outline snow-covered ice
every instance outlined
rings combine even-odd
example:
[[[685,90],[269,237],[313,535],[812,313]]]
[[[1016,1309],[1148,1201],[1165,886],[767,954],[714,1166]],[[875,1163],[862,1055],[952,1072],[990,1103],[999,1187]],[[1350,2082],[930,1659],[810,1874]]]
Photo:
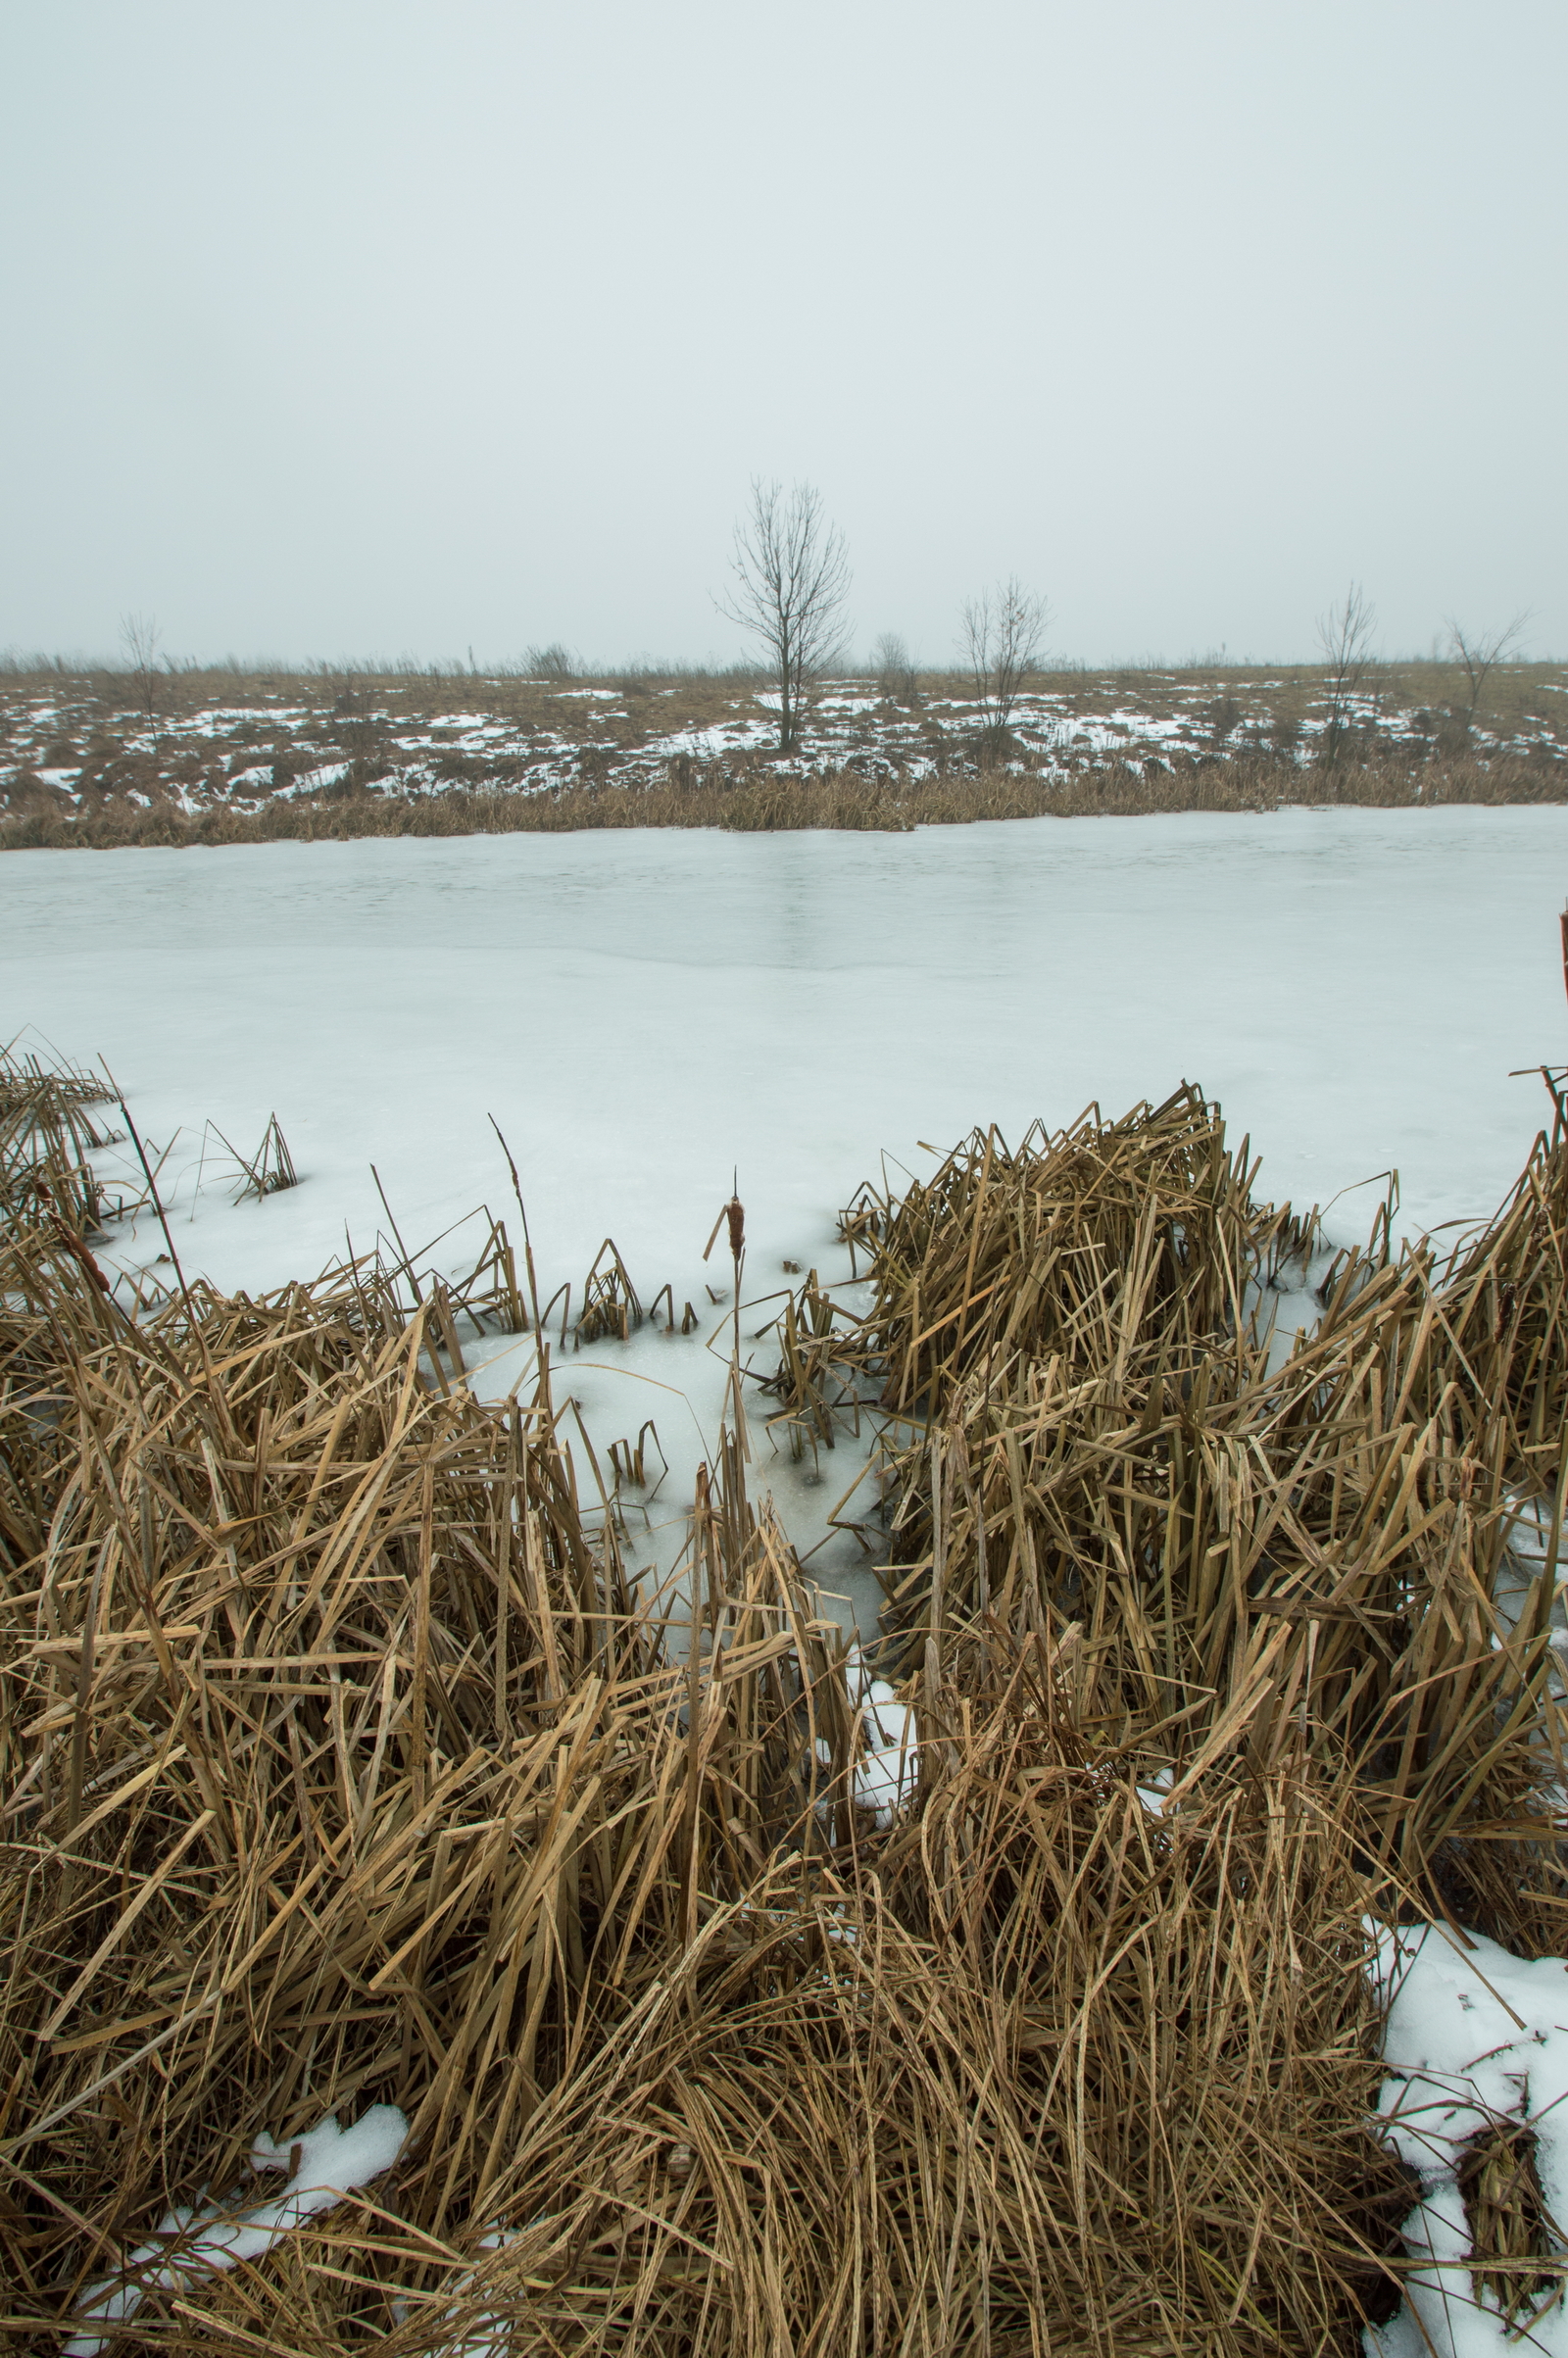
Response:
[[[643,1537],[668,1558],[723,1386],[727,1274],[699,1256],[735,1168],[748,1209],[748,1299],[783,1288],[785,1259],[842,1278],[833,1215],[866,1172],[919,1170],[973,1123],[1063,1122],[1094,1098],[1109,1112],[1199,1080],[1251,1137],[1267,1194],[1322,1202],[1398,1165],[1407,1232],[1486,1217],[1514,1176],[1546,1108],[1539,1083],[1510,1073],[1565,1057],[1557,917],[1568,878],[1568,808],[1022,821],[886,836],[614,833],[158,851],[16,853],[0,862],[0,1032],[32,1030],[74,1060],[106,1056],[159,1155],[186,1268],[255,1290],[312,1270],[386,1226],[368,1168],[375,1161],[406,1239],[431,1239],[482,1200],[516,1226],[488,1112],[517,1154],[545,1292],[581,1273],[612,1231],[647,1301],[665,1280],[704,1313],[704,1335],[598,1345],[562,1363],[591,1430],[632,1433],[653,1412],[672,1466]],[[1568,1968],[1419,1928],[1381,1935],[1377,1966],[1391,1999],[1381,2124],[1423,2180],[1405,2235],[1419,2270],[1399,2317],[1367,2336],[1368,2358],[1473,2357],[1508,2346],[1568,2355],[1568,2316],[1557,2298],[1519,2338],[1472,2291],[1456,2149],[1483,2123],[1531,2123],[1548,2209],[1568,2218]],[[255,2253],[395,2160],[407,2125],[382,2105],[346,2132],[321,2123],[276,2200],[172,2215],[128,2259],[165,2283]],[[855,1790],[883,1819],[909,1788],[910,1715],[855,1654],[848,1673],[867,1736]],[[199,1161],[206,1118],[249,1148],[276,1110],[304,1181],[296,1191],[239,1206]],[[753,1448],[797,1535],[813,1530],[862,1461],[847,1445],[817,1467],[770,1461],[757,1417]],[[97,2352],[139,2296],[118,2277],[89,2287],[72,2353]],[[472,1351],[480,1390],[503,1391],[525,1371],[526,1347],[495,1337]],[[1328,1216],[1331,1241],[1361,1237],[1383,1184],[1348,1194]],[[1510,1541],[1525,1580],[1550,1533],[1526,1510]],[[152,1266],[163,1242],[145,1219],[111,1252]],[[812,1567],[847,1586],[854,1543],[835,1540]],[[254,2166],[288,2168],[289,2151],[259,2140]],[[462,1235],[436,1254],[461,1269]]]
[[[1366,2358],[1491,2358],[1517,2351],[1568,2358],[1568,2316],[1560,2283],[1533,2318],[1510,2319],[1472,2282],[1472,2241],[1459,2181],[1464,2147],[1481,2131],[1507,2125],[1528,2127],[1536,2138],[1535,2162],[1557,2251],[1568,2217],[1568,1965],[1556,1958],[1523,1961],[1483,1936],[1455,1934],[1437,1924],[1397,1928],[1374,1925],[1374,1975],[1389,2008],[1383,2052],[1391,2070],[1380,2094],[1379,2129],[1421,2181],[1421,2198],[1402,2226],[1408,2256],[1428,2263],[1405,2278],[1406,2299],[1389,2325],[1365,2331]]]
[[[517,1232],[492,1112],[519,1162],[544,1295],[582,1276],[607,1232],[617,1241],[646,1302],[666,1280],[717,1335],[730,1274],[700,1255],[733,1173],[747,1207],[749,1301],[783,1288],[785,1260],[847,1276],[834,1217],[863,1176],[919,1171],[973,1124],[1069,1120],[1093,1098],[1110,1113],[1200,1081],[1262,1154],[1265,1193],[1327,1202],[1331,1241],[1363,1238],[1390,1165],[1399,1168],[1407,1229],[1487,1216],[1518,1170],[1548,1105],[1538,1079],[1509,1072],[1565,1056],[1558,911],[1568,884],[1568,807],[1030,820],[878,835],[636,831],[7,856],[0,863],[0,1031],[32,1026],[74,1059],[105,1055],[164,1163],[181,1259],[224,1288],[275,1286],[385,1232],[372,1161],[410,1246],[431,1239],[483,1200]],[[648,1515],[677,1525],[697,1456],[713,1441],[725,1365],[702,1341],[644,1332],[628,1348],[601,1343],[564,1363],[597,1439],[634,1433],[653,1414],[673,1470]],[[238,1206],[200,1159],[206,1118],[250,1153],[275,1109],[304,1184]],[[755,1430],[759,1474],[808,1546],[858,1468],[848,1448],[794,1469]],[[499,1392],[525,1374],[525,1354],[492,1337],[477,1384]],[[856,1543],[835,1537],[811,1566],[830,1588],[853,1586]],[[111,1252],[151,1265],[163,1242],[146,1218]],[[438,1249],[440,1266],[463,1268],[463,1234]]]
[[[881,835],[644,831],[8,856],[0,864],[0,1006],[7,1034],[31,1023],[74,1057],[106,1054],[143,1124],[182,1166],[208,1114],[241,1144],[276,1109],[307,1184],[258,1206],[205,1196],[190,1236],[193,1260],[221,1284],[278,1283],[384,1225],[368,1165],[376,1160],[406,1235],[430,1236],[484,1196],[502,1207],[506,1176],[484,1114],[493,1110],[517,1154],[543,1272],[578,1274],[612,1229],[635,1271],[696,1287],[700,1251],[738,1162],[754,1253],[808,1259],[832,1241],[832,1214],[884,1151],[914,1169],[975,1122],[1062,1121],[1094,1097],[1108,1110],[1200,1080],[1264,1155],[1263,1187],[1306,1202],[1399,1165],[1407,1227],[1487,1215],[1518,1168],[1545,1105],[1539,1082],[1507,1076],[1568,1051],[1556,919],[1568,879],[1568,807],[1021,821]],[[1373,1195],[1341,1204],[1344,1233],[1363,1232]]]

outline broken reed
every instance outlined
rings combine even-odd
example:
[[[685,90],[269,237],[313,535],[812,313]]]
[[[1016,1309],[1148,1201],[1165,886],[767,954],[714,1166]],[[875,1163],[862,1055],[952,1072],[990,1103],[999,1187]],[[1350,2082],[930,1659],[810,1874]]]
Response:
[[[770,1330],[781,1354],[774,1374],[762,1381],[761,1389],[781,1403],[765,1420],[770,1437],[786,1440],[792,1459],[799,1463],[808,1449],[833,1449],[842,1427],[858,1438],[871,1370],[867,1355],[860,1344],[865,1321],[833,1299],[812,1268],[799,1292],[786,1298],[785,1308]]]
[[[235,1201],[240,1202],[253,1195],[259,1202],[270,1194],[287,1190],[298,1184],[298,1177],[289,1149],[274,1110],[270,1115],[260,1147],[253,1157],[247,1157],[228,1141],[215,1123],[210,1126],[233,1160],[242,1178]]]
[[[208,1292],[133,1321],[24,1190],[0,1245],[0,2231],[8,2346],[32,2350],[170,2206],[240,2187],[250,2140],[394,2100],[415,2126],[386,2181],[231,2275],[147,2295],[134,2339],[164,2349],[432,2352],[512,2323],[517,2348],[759,2358],[812,2351],[1254,2353],[1352,2348],[1405,2195],[1364,2125],[1380,2073],[1359,1924],[1372,1878],[1429,1882],[1505,1938],[1555,1925],[1556,1882],[1515,1819],[1541,1771],[1542,1646],[1494,1627],[1499,1519],[1486,1460],[1452,1469],[1439,1441],[1492,1432],[1475,1376],[1439,1378],[1438,1355],[1502,1336],[1499,1481],[1539,1476],[1561,1402],[1560,1140],[1541,1150],[1512,1207],[1446,1289],[1377,1251],[1340,1273],[1327,1341],[1274,1384],[1244,1329],[1248,1280],[1308,1241],[1309,1225],[1255,1209],[1211,1110],[1191,1092],[1159,1110],[1006,1151],[977,1139],[928,1190],[856,1214],[877,1265],[872,1321],[825,1318],[808,1280],[783,1331],[781,1413],[846,1415],[873,1380],[919,1438],[899,1471],[889,1619],[913,1669],[921,1753],[915,1802],[883,1834],[851,1800],[852,1726],[838,1651],[773,1518],[749,1502],[738,1442],[699,1481],[677,1597],[663,1607],[631,1588],[611,1514],[581,1501],[543,1346],[534,1397],[488,1409],[443,1367],[430,1289],[363,1263],[255,1302]],[[1180,1805],[1154,1820],[1134,1789],[1154,1758],[1179,1771]],[[631,1286],[614,1255],[590,1305],[616,1327]]]
[[[0,1048],[0,1220],[8,1221],[25,1208],[49,1225],[58,1221],[57,1235],[66,1240],[96,1234],[109,1210],[106,1196],[89,1156],[123,1134],[100,1127],[87,1108],[114,1100],[116,1092],[105,1080],[92,1074],[45,1067],[35,1056],[19,1056]]]

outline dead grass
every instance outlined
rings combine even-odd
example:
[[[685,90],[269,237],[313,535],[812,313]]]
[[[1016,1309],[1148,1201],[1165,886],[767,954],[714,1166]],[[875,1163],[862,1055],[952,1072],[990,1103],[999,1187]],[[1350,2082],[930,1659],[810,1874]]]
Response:
[[[1030,817],[1131,816],[1188,812],[1265,813],[1288,807],[1414,809],[1558,803],[1568,798],[1568,768],[1526,759],[1486,761],[1463,758],[1414,766],[1405,760],[1361,762],[1325,777],[1262,761],[1186,765],[1173,769],[1102,768],[1058,780],[1026,770],[956,770],[947,777],[870,778],[850,770],[781,777],[758,765],[715,765],[636,785],[572,784],[552,792],[448,790],[436,795],[363,794],[273,803],[258,811],[209,811],[193,817],[165,804],[144,810],[122,806],[70,821],[53,812],[0,820],[0,848],[188,847],[281,841],[337,841],[375,837],[445,838],[469,835],[632,828],[713,828],[741,833],[811,829],[877,831]]]
[[[1544,1580],[1506,1605],[1505,1500],[1562,1491],[1565,1142],[1544,1138],[1503,1217],[1445,1267],[1372,1249],[1336,1271],[1322,1336],[1272,1376],[1247,1331],[1247,1288],[1310,1240],[1311,1224],[1252,1201],[1250,1168],[1197,1095],[1008,1150],[982,1135],[902,1203],[859,1199],[878,1295],[870,1328],[822,1319],[808,1282],[781,1338],[783,1411],[810,1422],[878,1381],[909,1446],[892,1471],[889,1619],[920,1734],[917,1800],[882,1833],[851,1801],[852,1719],[838,1650],[775,1521],[749,1501],[737,1444],[698,1485],[680,1599],[657,1609],[629,1586],[611,1514],[579,1496],[546,1358],[532,1398],[486,1409],[430,1349],[438,1308],[369,1262],[257,1302],[201,1288],[134,1321],[94,1282],[87,1185],[62,1185],[76,1101],[13,1068],[0,1099],[31,1109],[0,1205],[0,2208],[5,2347],[53,2347],[76,2297],[172,2206],[242,2188],[250,2140],[394,2100],[414,2129],[389,2178],[228,2275],[149,2287],[133,2344],[180,2351],[719,2353],[1349,2353],[1369,2303],[1387,2311],[1400,2178],[1364,2128],[1380,2072],[1359,1918],[1367,1905],[1446,1907],[1520,1946],[1561,1946],[1563,1888],[1535,1796],[1558,1744]],[[499,1231],[492,1301],[529,1320]],[[617,1316],[631,1279],[606,1258],[597,1308]],[[1155,1816],[1135,1790],[1162,1765],[1177,1791]]]
[[[1561,1495],[1565,1398],[1559,1341],[1568,1154],[1560,1125],[1543,1141],[1498,1223],[1440,1267],[1425,1250],[1390,1257],[1386,1224],[1322,1279],[1319,1331],[1275,1367],[1258,1323],[1269,1283],[1311,1244],[1312,1219],[1254,1200],[1246,1147],[1231,1152],[1214,1109],[1186,1089],[1162,1107],[1006,1148],[994,1132],[978,1136],[881,1215],[877,1306],[861,1346],[886,1372],[887,1406],[917,1419],[921,1434],[891,1470],[898,1506],[885,1584],[906,1669],[984,1655],[995,1632],[1075,1623],[1103,1741],[1187,1784],[1232,1754],[1264,1778],[1306,1754],[1332,1782],[1348,1773],[1368,1821],[1369,1863],[1439,1907],[1463,1859],[1467,1900],[1497,1922],[1510,1904],[1493,1870],[1518,1867],[1546,1777],[1561,1778],[1561,1721],[1541,1699],[1553,1679],[1544,1590],[1510,1617],[1497,1600],[1517,1499]],[[1568,1888],[1530,1870],[1529,1896],[1501,1938],[1553,1947],[1568,1935]]]
[[[1466,683],[1451,664],[1378,666],[1348,721],[1332,779],[1308,760],[1325,698],[1320,670],[1249,666],[1044,673],[1021,704],[1011,742],[990,743],[966,677],[927,672],[893,697],[867,679],[830,682],[800,760],[780,770],[766,753],[771,721],[757,674],[624,670],[567,680],[444,669],[174,670],[158,678],[151,723],[127,675],[52,666],[0,668],[0,847],[198,843],[606,825],[893,826],[1043,812],[1270,808],[1280,801],[1559,801],[1568,790],[1568,708],[1559,664],[1500,666],[1472,724]]]

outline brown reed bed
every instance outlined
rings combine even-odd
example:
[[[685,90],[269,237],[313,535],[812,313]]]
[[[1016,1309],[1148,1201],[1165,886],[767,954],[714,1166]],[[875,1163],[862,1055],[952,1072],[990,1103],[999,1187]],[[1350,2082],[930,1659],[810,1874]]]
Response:
[[[1562,1492],[1565,1140],[1554,1128],[1496,1223],[1445,1263],[1373,1243],[1330,1271],[1322,1332],[1278,1367],[1250,1318],[1259,1284],[1315,1243],[1313,1220],[1260,1203],[1211,1105],[1186,1091],[1164,1106],[1005,1146],[977,1136],[900,1202],[862,1194],[852,1217],[877,1287],[869,1322],[836,1316],[811,1277],[781,1320],[777,1412],[815,1447],[880,1388],[888,1421],[887,1655],[916,1712],[918,1783],[889,1827],[858,1808],[844,1654],[732,1439],[699,1482],[677,1587],[638,1589],[600,1496],[581,1496],[543,1342],[532,1396],[487,1408],[440,1357],[441,1306],[366,1261],[256,1302],[193,1287],[134,1316],[94,1281],[86,1183],[41,1197],[14,1159],[0,1219],[0,2347],[61,2347],[77,2301],[176,2205],[258,2199],[249,2146],[395,2102],[412,2132],[386,2177],[228,2273],[151,2282],[120,2346],[186,2351],[740,2353],[1345,2352],[1396,2296],[1399,2174],[1365,2130],[1380,2072],[1360,1916],[1368,1906],[1435,1909],[1536,1950],[1562,1946],[1564,1894],[1544,1790],[1560,1766],[1551,1563],[1521,1587],[1507,1542],[1514,1503]],[[1518,2172],[1478,2171],[1489,2251],[1534,2250]],[[499,1228],[486,1297],[530,1324]],[[613,1324],[636,1293],[616,1254],[591,1303]],[[67,1135],[34,1091],[38,1158]]]
[[[1392,1254],[1385,1208],[1366,1250],[1338,1256],[1321,1279],[1322,1323],[1278,1366],[1262,1325],[1271,1283],[1311,1246],[1316,1217],[1256,1201],[1247,1146],[1230,1150],[1216,1109],[1186,1088],[1164,1105],[1006,1148],[995,1132],[977,1135],[883,1214],[867,1348],[885,1371],[887,1406],[921,1422],[890,1475],[898,1501],[885,1580],[903,1666],[984,1653],[995,1634],[1072,1622],[1094,1666],[1095,1715],[1107,1743],[1187,1784],[1222,1756],[1244,1757],[1260,1777],[1300,1758],[1352,1788],[1377,1830],[1373,1859],[1440,1906],[1453,1878],[1483,1883],[1501,1937],[1560,1942],[1568,1933],[1568,1885],[1539,1871],[1543,1789],[1563,1776],[1552,1581],[1522,1588],[1508,1544],[1521,1499],[1562,1499],[1565,1469],[1563,1294],[1568,1146],[1559,1112],[1495,1224],[1439,1263],[1428,1246]],[[1523,1876],[1516,1920],[1504,1887]]]
[[[934,775],[883,763],[782,773],[759,759],[700,763],[683,759],[634,783],[608,783],[592,773],[549,789],[452,786],[435,793],[329,791],[278,801],[254,811],[212,808],[190,814],[171,799],[146,807],[127,801],[71,815],[45,811],[0,817],[0,848],[215,847],[231,844],[642,828],[710,828],[743,833],[800,830],[906,831],[916,826],[1047,816],[1143,816],[1194,811],[1251,814],[1301,804],[1340,808],[1419,808],[1560,803],[1568,798],[1568,764],[1554,755],[1388,755],[1346,761],[1331,772],[1261,755],[1085,764],[1064,775],[1037,763],[984,764],[960,751]]]

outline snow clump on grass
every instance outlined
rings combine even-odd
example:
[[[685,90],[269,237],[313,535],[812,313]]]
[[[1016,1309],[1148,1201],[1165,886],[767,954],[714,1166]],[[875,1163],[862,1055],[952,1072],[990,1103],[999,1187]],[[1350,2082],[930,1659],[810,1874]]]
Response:
[[[1568,2206],[1568,1965],[1556,1957],[1523,1961],[1488,1938],[1425,1925],[1373,1926],[1372,1980],[1389,2005],[1383,2052],[1390,2068],[1378,2100],[1380,2134],[1420,2181],[1421,2198],[1402,2224],[1403,2244],[1417,2266],[1405,2277],[1405,2300],[1390,2323],[1364,2332],[1366,2358],[1486,2358],[1523,2351],[1568,2358],[1567,2269],[1553,2263]],[[1490,2188],[1480,2176],[1492,2143],[1506,2164]]]
[[[250,2157],[253,2170],[290,2170],[286,2185],[276,2199],[242,2210],[217,2203],[198,2210],[179,2208],[166,2215],[152,2240],[131,2250],[122,2271],[90,2285],[77,2311],[87,2320],[113,2327],[137,2312],[148,2288],[177,2289],[204,2271],[217,2272],[264,2255],[281,2236],[308,2218],[332,2208],[344,2194],[379,2177],[396,2162],[408,2136],[408,2119],[396,2105],[376,2104],[345,2131],[331,2115],[291,2144],[275,2144],[265,2133],[254,2142]],[[111,2334],[83,2331],[68,2341],[63,2358],[95,2358],[110,2345]],[[163,2254],[163,2264],[149,2274],[143,2271]]]

